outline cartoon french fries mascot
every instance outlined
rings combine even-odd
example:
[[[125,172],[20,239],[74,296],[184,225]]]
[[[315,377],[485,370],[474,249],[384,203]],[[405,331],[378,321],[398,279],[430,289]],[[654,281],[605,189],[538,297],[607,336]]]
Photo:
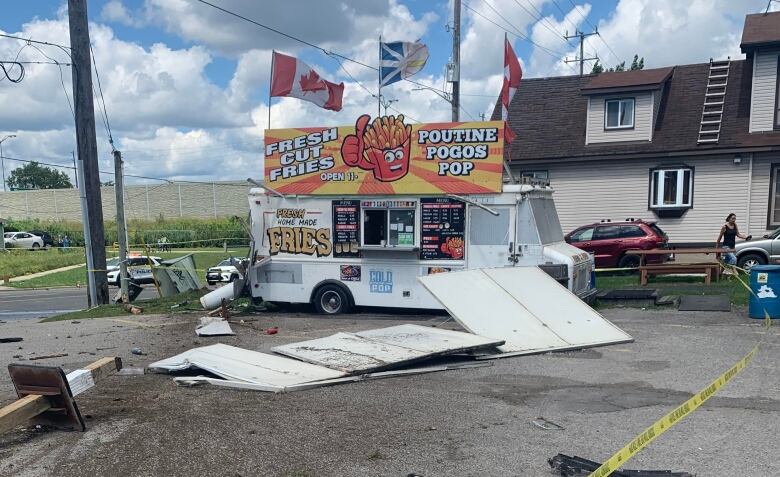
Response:
[[[360,168],[367,171],[371,171],[376,179],[383,182],[391,182],[401,179],[408,173],[410,158],[411,126],[403,123],[403,115],[393,116],[393,115],[377,118],[369,125],[370,115],[362,115],[356,120],[355,134],[346,136],[342,144],[341,150],[342,158],[347,165]]]
[[[463,258],[464,254],[464,242],[462,238],[456,237],[448,237],[444,243],[442,243],[440,247],[442,252],[448,255],[457,260]]]

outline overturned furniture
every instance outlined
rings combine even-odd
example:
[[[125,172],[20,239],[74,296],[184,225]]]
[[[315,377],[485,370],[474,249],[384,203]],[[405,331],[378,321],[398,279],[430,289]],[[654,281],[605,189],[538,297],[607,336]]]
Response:
[[[60,367],[13,364],[9,365],[10,375],[19,399],[13,403],[0,409],[0,432],[7,431],[32,419],[34,424],[49,426],[59,429],[85,431],[86,427],[74,397],[94,387],[96,382],[108,375],[122,369],[121,359],[117,357],[105,357],[83,368],[70,372],[66,376]]]

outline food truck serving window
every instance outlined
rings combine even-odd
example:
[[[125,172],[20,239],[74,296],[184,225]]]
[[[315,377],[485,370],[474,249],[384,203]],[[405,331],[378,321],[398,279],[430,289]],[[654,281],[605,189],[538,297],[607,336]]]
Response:
[[[362,201],[361,208],[363,216],[362,239],[362,245],[369,247],[416,247],[416,201],[384,200]]]

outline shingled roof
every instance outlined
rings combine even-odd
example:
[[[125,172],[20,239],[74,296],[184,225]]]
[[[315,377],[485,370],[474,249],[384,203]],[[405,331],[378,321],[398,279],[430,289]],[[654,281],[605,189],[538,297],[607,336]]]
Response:
[[[588,97],[582,90],[598,76],[594,75],[523,79],[509,109],[509,124],[517,136],[511,147],[512,162],[555,159],[624,157],[651,154],[681,153],[755,146],[780,146],[780,133],[750,134],[748,130],[752,73],[752,59],[731,62],[719,143],[715,144],[697,145],[705,91],[709,74],[709,63],[676,66],[662,89],[652,141],[614,143],[584,144]],[[492,119],[500,119],[500,108],[495,108]]]
[[[643,89],[658,88],[661,84],[667,80],[673,71],[672,67],[643,70],[636,70],[621,72],[606,72],[593,76],[589,82],[581,90],[587,93],[601,93],[613,91],[624,90],[630,88],[635,91]]]
[[[759,47],[776,46],[780,46],[780,12],[765,13],[747,15],[745,21],[742,38],[740,46],[743,53],[747,53]]]

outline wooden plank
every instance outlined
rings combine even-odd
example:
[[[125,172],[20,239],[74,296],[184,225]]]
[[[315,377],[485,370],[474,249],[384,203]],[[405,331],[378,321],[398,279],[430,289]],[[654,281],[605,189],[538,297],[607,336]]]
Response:
[[[7,406],[0,408],[0,433],[11,429],[44,412],[50,408],[50,402],[42,395],[29,395]],[[71,392],[75,396],[93,387],[96,382],[114,372],[120,370],[122,366],[121,359],[117,357],[104,357],[83,368],[71,372],[67,376]]]
[[[11,404],[0,409],[0,432],[4,432],[25,423],[25,422],[49,409],[50,405],[48,401],[44,396],[38,395],[29,395]]]
[[[627,250],[626,253],[632,255],[664,255],[673,254],[677,255],[692,254],[711,254],[730,253],[734,253],[734,249],[713,248],[694,248],[672,249],[653,249],[649,250],[631,249]]]

